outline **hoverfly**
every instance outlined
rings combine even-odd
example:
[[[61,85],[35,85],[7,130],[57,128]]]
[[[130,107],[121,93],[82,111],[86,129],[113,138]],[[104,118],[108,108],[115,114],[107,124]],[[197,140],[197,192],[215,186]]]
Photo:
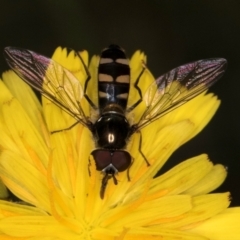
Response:
[[[91,131],[96,143],[96,149],[91,152],[96,164],[96,169],[105,174],[102,180],[102,186],[100,192],[100,197],[104,199],[104,193],[109,179],[113,178],[114,184],[118,183],[115,174],[128,170],[132,163],[132,157],[125,149],[128,141],[134,133],[139,132],[141,137],[140,130],[170,111],[182,105],[207,89],[223,75],[227,65],[227,61],[222,58],[207,59],[194,62],[178,67],[159,77],[148,88],[143,97],[140,89],[137,85],[145,66],[135,83],[135,87],[139,93],[139,99],[131,106],[128,105],[128,99],[130,84],[130,69],[128,60],[123,49],[116,45],[111,45],[102,51],[98,68],[98,106],[95,106],[86,93],[87,85],[91,77],[86,66],[84,68],[88,76],[85,82],[85,86],[83,88],[77,79],[66,69],[54,61],[46,57],[31,51],[12,47],[6,47],[4,53],[9,66],[15,71],[17,75],[47,98],[71,115]],[[85,97],[91,107],[99,110],[99,114],[97,120],[93,122],[89,120],[89,116],[85,116],[83,109],[79,103],[81,99],[77,99],[73,93],[78,91],[77,96]],[[130,112],[140,104],[144,100],[147,107],[138,121],[131,124],[125,114]],[[141,151],[141,146],[139,146],[139,150],[144,160],[149,164],[145,156]],[[56,90],[60,87],[64,90],[60,93]],[[64,81],[68,87],[61,85]],[[79,56],[83,64],[83,60]]]

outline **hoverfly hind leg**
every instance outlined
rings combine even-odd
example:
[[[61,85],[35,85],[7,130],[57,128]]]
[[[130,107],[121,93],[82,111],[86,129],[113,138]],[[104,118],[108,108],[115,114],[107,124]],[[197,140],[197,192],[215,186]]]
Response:
[[[133,105],[129,107],[129,108],[125,111],[129,113],[130,112],[138,106],[142,101],[142,92],[138,85],[139,82],[146,68],[147,68],[145,63],[143,62],[142,61],[143,68],[142,66],[142,70],[136,80],[134,84],[134,88],[138,91],[139,97],[139,98]]]
[[[82,58],[79,52],[76,51],[70,48],[66,48],[70,51],[74,51],[75,55],[79,58],[82,64],[84,69],[87,76],[87,77],[84,84],[84,92],[83,90],[84,96],[85,98],[92,108],[96,110],[97,109],[97,105],[96,107],[95,105],[86,93],[87,88],[88,84],[89,80],[90,82],[91,76],[91,75],[88,69],[88,68]]]
[[[84,62],[81,56],[78,52],[76,52],[77,56],[78,56],[82,63],[87,76],[87,77],[84,84],[84,96],[87,101],[94,110],[95,110],[99,109],[97,107],[92,101],[87,94],[87,92],[86,94],[88,84],[91,78],[91,75],[88,69],[88,68]]]

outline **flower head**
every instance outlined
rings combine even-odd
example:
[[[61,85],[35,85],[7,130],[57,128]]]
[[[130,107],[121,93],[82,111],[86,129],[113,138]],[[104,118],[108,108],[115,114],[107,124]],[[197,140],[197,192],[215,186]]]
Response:
[[[0,235],[1,239],[57,239],[61,240],[78,239],[179,239],[240,239],[240,208],[229,208],[229,193],[210,193],[222,183],[226,176],[226,169],[221,164],[213,165],[205,154],[184,161],[159,177],[153,178],[170,156],[177,148],[196,135],[210,120],[220,104],[219,100],[212,94],[202,94],[154,122],[142,130],[142,149],[150,164],[148,168],[139,151],[139,134],[134,134],[127,145],[127,149],[134,159],[129,171],[117,173],[118,185],[109,180],[103,200],[99,195],[103,176],[100,171],[96,171],[95,163],[90,153],[94,148],[94,140],[89,130],[80,123],[65,131],[57,131],[73,125],[76,121],[72,117],[46,98],[42,98],[42,106],[31,89],[11,71],[3,73],[3,82],[0,82],[0,128],[1,132],[0,141],[1,150],[0,161],[0,175],[3,182],[13,193],[26,204],[21,204],[0,200]],[[83,65],[79,58],[72,52],[67,55],[66,49],[57,48],[52,58],[73,73],[79,79],[85,82],[86,76]],[[92,78],[89,82],[87,93],[94,103],[97,103],[96,92],[96,77],[99,58],[94,56],[89,65]],[[138,50],[131,59],[130,63],[132,79],[136,79],[142,67],[141,62],[147,57]],[[143,93],[154,78],[148,70],[143,73],[140,85]],[[145,106],[141,103],[128,118],[138,118]],[[88,103],[85,101],[82,106],[87,115],[93,117]],[[131,87],[129,101],[133,103],[137,93],[135,88]],[[86,51],[80,54],[85,64],[88,65],[88,55]],[[127,173],[131,177],[128,181]]]

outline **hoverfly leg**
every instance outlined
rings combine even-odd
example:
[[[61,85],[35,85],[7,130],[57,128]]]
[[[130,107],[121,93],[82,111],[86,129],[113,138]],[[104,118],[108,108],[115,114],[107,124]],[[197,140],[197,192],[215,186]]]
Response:
[[[127,170],[127,175],[128,181],[131,181],[130,174],[130,167],[132,166],[134,159],[133,157],[132,160],[132,161],[130,165]]]
[[[140,137],[139,142],[139,148],[138,149],[140,153],[145,161],[146,162],[147,166],[150,166],[150,164],[142,151],[141,147],[142,149],[142,135],[141,131],[136,131],[136,133],[138,133]]]
[[[139,99],[131,106],[125,111],[129,113],[130,112],[138,106],[142,101],[142,92],[138,85],[139,82],[141,77],[145,70],[147,68],[145,63],[143,62],[142,61],[143,68],[142,66],[142,70],[136,80],[134,84],[135,89],[137,90],[139,95]]]
[[[102,180],[102,183],[100,191],[100,196],[102,200],[104,197],[105,191],[107,186],[108,180],[112,177],[107,174],[109,173],[106,173]]]
[[[112,174],[114,184],[117,185],[118,183],[118,182],[115,176],[115,173]],[[109,178],[110,178],[110,177],[109,176]]]
[[[59,132],[66,131],[71,129],[78,124],[79,124],[79,121],[76,122],[70,126],[66,128],[58,130],[51,131],[51,134],[58,133]]]
[[[76,53],[77,55],[80,59],[86,73],[87,77],[84,84],[84,96],[85,98],[93,109],[96,110],[97,108],[97,107],[92,101],[87,94],[87,92],[86,94],[88,84],[91,78],[91,75],[88,69],[81,56],[77,51]]]
[[[88,162],[89,160],[88,167],[88,172],[90,177],[91,177],[91,173],[90,169],[91,163],[90,157],[89,155]]]
[[[89,97],[86,92],[88,84],[89,80],[90,82],[91,77],[89,74],[85,82],[84,87],[84,96],[87,101],[94,110],[95,110],[99,109],[97,107],[92,101]]]

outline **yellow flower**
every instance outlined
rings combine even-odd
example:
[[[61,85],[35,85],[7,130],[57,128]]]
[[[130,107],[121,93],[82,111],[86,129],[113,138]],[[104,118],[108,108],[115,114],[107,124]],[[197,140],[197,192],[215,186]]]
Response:
[[[187,240],[196,239],[229,240],[240,239],[240,208],[229,208],[229,193],[208,194],[223,182],[226,176],[226,171],[221,164],[213,165],[205,154],[186,160],[157,178],[153,178],[169,157],[177,148],[196,135],[207,124],[214,114],[220,103],[213,94],[202,94],[148,126],[142,132],[143,137],[142,150],[147,158],[151,165],[147,167],[138,150],[139,138],[138,134],[133,135],[127,147],[134,160],[129,172],[132,181],[128,181],[127,171],[117,174],[118,185],[114,185],[113,181],[109,181],[103,200],[99,195],[103,175],[95,169],[95,164],[89,153],[95,148],[92,136],[88,129],[79,124],[67,131],[51,132],[69,127],[75,120],[62,110],[49,101],[43,98],[41,105],[30,88],[11,71],[3,73],[3,79],[0,83],[0,176],[5,185],[19,198],[27,204],[21,204],[0,200],[0,239],[62,240],[79,239],[119,240],[123,239],[132,240],[150,239],[177,240],[182,239]],[[72,72],[79,79],[86,80],[81,62],[72,52],[67,56],[67,50],[59,48],[55,52],[53,58]],[[89,82],[88,94],[96,104],[96,81],[98,57],[94,56],[91,61],[89,68],[93,79]],[[132,79],[136,79],[141,69],[141,60],[146,58],[144,54],[138,51],[133,56],[130,62]],[[145,71],[140,82],[143,93],[153,78],[149,71]],[[135,110],[132,117],[137,118],[144,107],[141,103]],[[129,101],[133,102],[137,95],[136,89],[131,88]],[[87,52],[80,53],[86,64],[88,63],[88,56]],[[91,114],[87,102],[84,107],[87,113]]]

